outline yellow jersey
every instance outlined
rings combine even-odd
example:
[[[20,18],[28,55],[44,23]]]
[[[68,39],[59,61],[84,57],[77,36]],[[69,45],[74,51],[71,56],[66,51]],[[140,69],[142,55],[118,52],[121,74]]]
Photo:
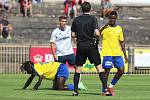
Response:
[[[56,73],[57,75],[57,71],[59,67],[59,65],[62,63],[56,62],[47,62],[43,63],[38,63],[34,64],[34,69],[37,74],[41,76],[42,74],[44,77],[44,78],[52,80],[54,80]]]
[[[120,41],[124,41],[124,38],[123,31],[121,26],[118,25],[114,27],[109,26],[106,28],[101,32],[102,36],[102,55],[105,56],[121,56],[123,53],[121,49],[120,42]]]

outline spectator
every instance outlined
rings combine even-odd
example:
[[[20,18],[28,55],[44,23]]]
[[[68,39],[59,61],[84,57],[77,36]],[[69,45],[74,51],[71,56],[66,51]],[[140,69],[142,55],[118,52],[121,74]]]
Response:
[[[65,15],[70,18],[76,17],[77,15],[76,1],[77,0],[65,0],[64,5],[65,5],[64,10]]]
[[[103,18],[108,16],[108,15],[112,10],[112,5],[110,0],[101,0],[102,12],[101,17]]]
[[[11,35],[13,28],[12,26],[7,19],[7,16],[5,14],[2,18],[2,20],[0,22],[0,32],[1,34],[0,38],[9,39],[11,39],[10,33]]]
[[[23,15],[23,17],[28,17],[26,16],[30,17],[31,15],[31,18],[33,14],[32,13],[32,5],[31,0],[19,0],[20,6],[20,11]]]
[[[2,8],[3,8],[2,4],[2,0],[0,0],[0,16],[2,13]]]
[[[9,14],[12,8],[12,0],[3,0],[3,7],[4,13],[5,13]]]

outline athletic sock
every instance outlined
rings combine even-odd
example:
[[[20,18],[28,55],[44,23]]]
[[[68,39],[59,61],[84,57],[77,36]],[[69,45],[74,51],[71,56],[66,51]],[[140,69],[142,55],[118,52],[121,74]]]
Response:
[[[105,91],[107,88],[107,81],[105,77],[105,73],[104,72],[100,72],[99,75],[99,77],[102,83],[102,85]]]
[[[114,84],[113,86],[110,82],[109,88],[113,88]]]
[[[78,86],[80,77],[80,73],[75,73],[74,76],[74,92],[78,93]]]
[[[73,91],[74,89],[74,84],[67,84],[67,86],[68,90],[69,90]]]
[[[117,79],[113,79],[111,82],[112,85],[115,85],[116,84],[118,80]]]
[[[105,90],[103,86],[102,87],[102,93],[105,93]]]

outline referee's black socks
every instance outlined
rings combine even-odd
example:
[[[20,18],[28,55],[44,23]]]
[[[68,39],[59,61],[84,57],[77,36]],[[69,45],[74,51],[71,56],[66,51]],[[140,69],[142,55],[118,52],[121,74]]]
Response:
[[[105,72],[100,72],[99,75],[99,77],[101,81],[104,88],[105,89],[107,89],[107,81],[105,76]]]
[[[78,93],[78,86],[80,77],[80,73],[76,73],[75,71],[74,78],[74,92]]]

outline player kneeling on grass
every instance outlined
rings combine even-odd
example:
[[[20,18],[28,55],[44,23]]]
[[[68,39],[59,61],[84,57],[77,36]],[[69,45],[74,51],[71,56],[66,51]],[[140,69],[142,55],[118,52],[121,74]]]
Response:
[[[62,64],[58,62],[52,62],[40,63],[32,64],[34,63],[30,61],[26,61],[26,62],[22,64],[21,69],[22,72],[25,71],[28,73],[26,74],[31,74],[31,75],[26,82],[23,88],[24,89],[26,89],[31,83],[35,76],[38,76],[39,77],[38,81],[33,88],[33,90],[37,90],[40,85],[42,81],[42,79],[46,79],[53,80],[53,87],[51,87],[55,90],[72,90],[74,89],[74,85],[72,84],[65,85],[65,83],[68,78],[69,74],[68,69],[66,64]],[[79,86],[79,89],[83,90],[87,90],[86,89],[83,84],[82,86]]]

